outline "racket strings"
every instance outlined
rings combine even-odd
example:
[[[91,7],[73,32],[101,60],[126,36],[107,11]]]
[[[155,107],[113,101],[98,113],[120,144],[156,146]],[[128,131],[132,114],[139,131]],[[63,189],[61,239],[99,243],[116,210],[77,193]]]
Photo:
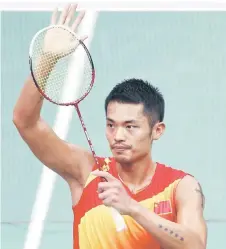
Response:
[[[50,99],[57,104],[63,104],[75,102],[86,94],[89,90],[91,86],[93,69],[89,57],[84,48],[73,34],[66,30],[61,30],[58,38],[61,39],[60,47],[61,49],[56,52],[55,43],[59,43],[59,40],[52,40],[53,49],[49,41],[47,48],[45,47],[47,32],[49,31],[40,33],[36,38],[33,44],[32,57],[32,69],[36,83],[41,91]],[[68,90],[66,95],[64,93],[64,88],[70,89],[71,86],[72,91]],[[62,39],[62,36],[66,37],[66,39]]]
[[[49,71],[48,72],[43,74],[42,70],[42,66],[39,64],[37,64],[37,69],[36,67],[37,72],[35,76],[37,80],[40,89],[51,99],[56,102],[60,102],[60,99],[62,91],[68,70],[68,62],[61,59],[56,62],[54,61],[56,60],[52,59],[46,63],[51,67],[54,63],[54,67]]]

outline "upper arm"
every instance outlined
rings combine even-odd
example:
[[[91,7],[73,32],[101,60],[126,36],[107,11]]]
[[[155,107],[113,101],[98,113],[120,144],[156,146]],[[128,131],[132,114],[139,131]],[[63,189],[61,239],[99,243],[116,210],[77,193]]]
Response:
[[[205,202],[205,198],[200,185],[196,180],[196,179],[190,176],[187,176],[182,179],[177,187],[176,192],[177,219],[177,223],[179,223],[187,227],[191,231],[197,235],[205,246],[206,248],[207,232],[207,228],[203,213],[204,209]]]
[[[66,142],[59,138],[51,128],[41,119],[32,127],[23,129],[18,129],[22,137],[29,147],[35,156],[45,165],[49,168],[63,177],[67,181],[75,180],[82,185],[84,184],[88,176],[91,171],[94,164],[94,160],[90,152],[78,146],[70,144]]]

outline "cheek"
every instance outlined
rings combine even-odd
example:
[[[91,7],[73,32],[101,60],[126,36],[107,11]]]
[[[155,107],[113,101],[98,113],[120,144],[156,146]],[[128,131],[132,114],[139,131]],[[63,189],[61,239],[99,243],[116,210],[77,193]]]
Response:
[[[145,150],[149,151],[150,149],[151,141],[151,137],[149,133],[147,134],[143,134],[138,137],[136,137],[138,138],[134,140],[134,147],[137,149],[135,150],[140,150],[144,151]]]
[[[108,141],[109,143],[112,139],[112,134],[108,131],[110,130],[106,129],[105,134]]]

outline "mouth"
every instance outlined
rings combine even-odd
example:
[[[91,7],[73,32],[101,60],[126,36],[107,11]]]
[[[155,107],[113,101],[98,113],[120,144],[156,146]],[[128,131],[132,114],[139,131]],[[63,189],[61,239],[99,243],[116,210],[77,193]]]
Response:
[[[130,149],[130,147],[128,146],[113,146],[112,149],[118,151],[122,151]]]

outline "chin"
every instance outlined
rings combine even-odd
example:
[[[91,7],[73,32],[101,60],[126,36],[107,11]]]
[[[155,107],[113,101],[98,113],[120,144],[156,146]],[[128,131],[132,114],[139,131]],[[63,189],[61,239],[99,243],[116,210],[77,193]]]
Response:
[[[132,163],[132,158],[129,157],[124,155],[113,155],[115,159],[115,161],[121,164],[128,164]]]

